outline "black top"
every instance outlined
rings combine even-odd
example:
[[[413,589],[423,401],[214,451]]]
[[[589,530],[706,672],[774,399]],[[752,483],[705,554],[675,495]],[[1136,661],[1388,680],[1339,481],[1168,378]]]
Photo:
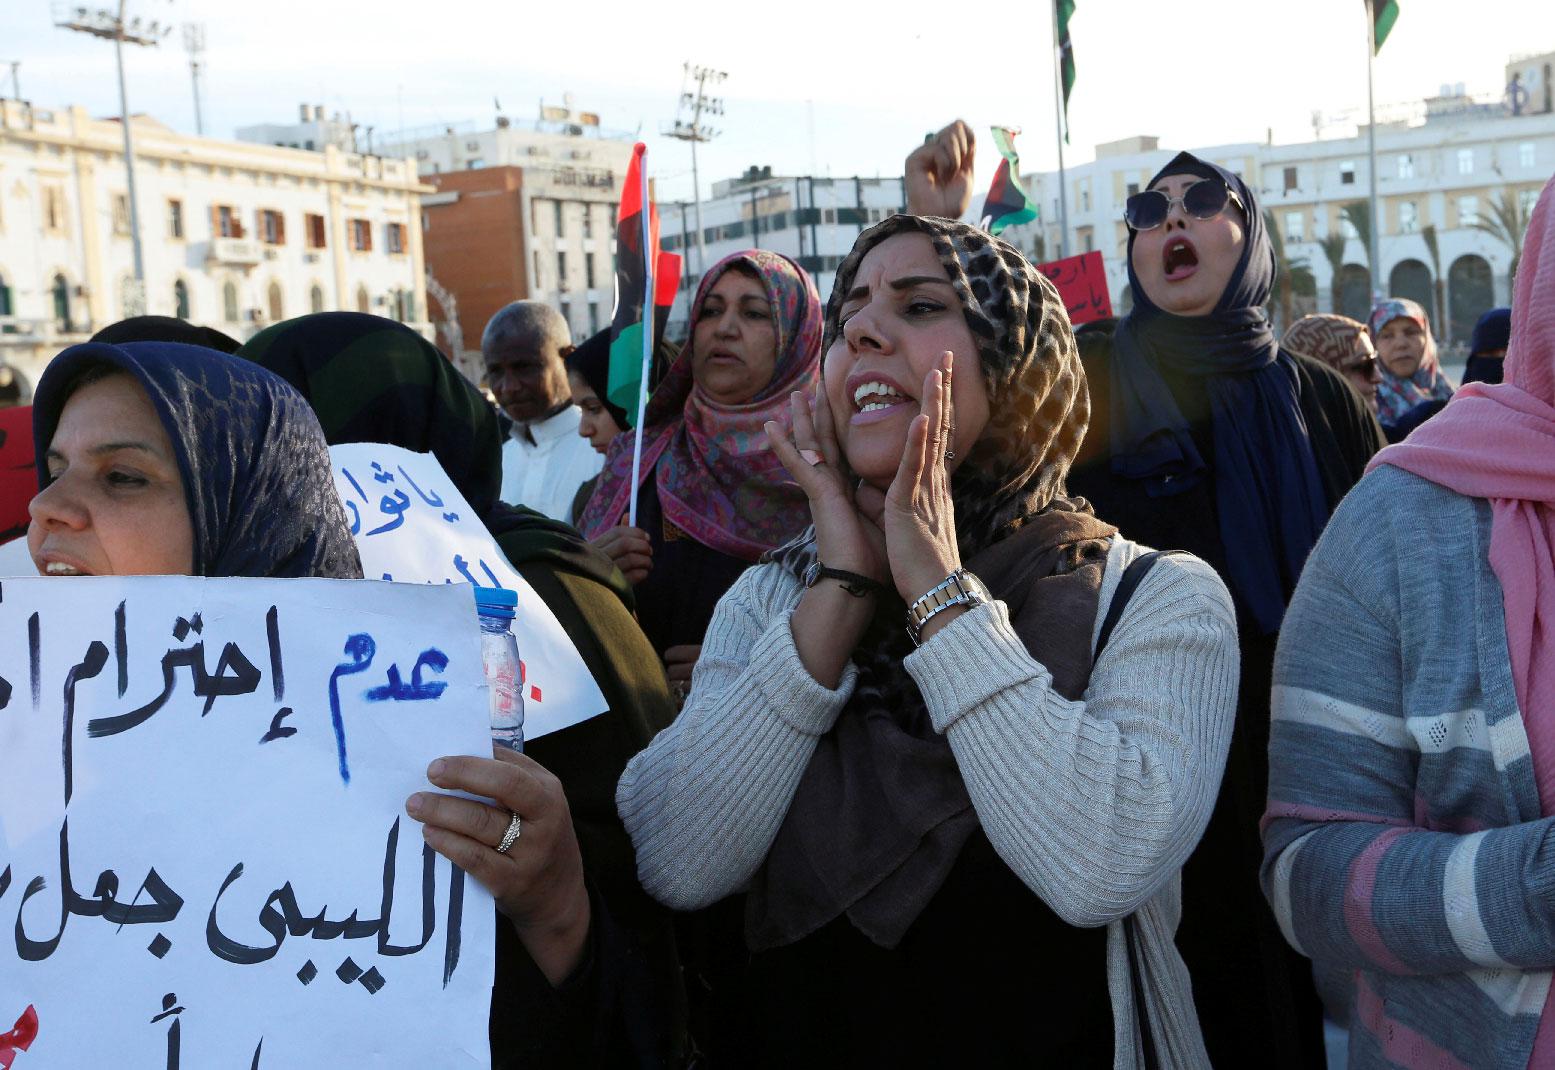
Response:
[[[1106,929],[1069,927],[1014,875],[979,830],[967,843],[946,882],[895,949],[883,949],[864,936],[843,916],[794,944],[748,956],[739,986],[719,992],[718,1026],[705,1053],[710,1067],[891,1066],[1035,1066],[1110,1068],[1113,1064],[1113,1015],[1106,975]]]
[[[718,602],[750,564],[744,560],[708,547],[664,520],[655,477],[644,479],[638,502],[638,527],[646,532],[652,546],[652,570],[634,589],[639,622],[655,651],[662,657],[669,646],[701,644]]]
[[[1242,669],[1237,716],[1220,795],[1202,841],[1184,868],[1184,910],[1176,941],[1192,976],[1195,1001],[1212,1065],[1325,1066],[1319,1007],[1308,962],[1286,944],[1262,895],[1258,879],[1262,853],[1258,824],[1266,803],[1270,689],[1276,638],[1240,628]],[[1157,548],[1192,552],[1225,576],[1226,555],[1218,521],[1214,475],[1175,497],[1150,497],[1141,483],[1114,475],[1110,466],[1111,379],[1104,346],[1087,346],[1086,371],[1092,395],[1093,423],[1067,483],[1070,493],[1088,498],[1100,517],[1118,526],[1125,537]],[[1296,356],[1301,409],[1331,508],[1360,479],[1371,456],[1385,444],[1380,426],[1345,380],[1320,362]],[[1162,370],[1204,458],[1214,458],[1213,437],[1203,380]]]

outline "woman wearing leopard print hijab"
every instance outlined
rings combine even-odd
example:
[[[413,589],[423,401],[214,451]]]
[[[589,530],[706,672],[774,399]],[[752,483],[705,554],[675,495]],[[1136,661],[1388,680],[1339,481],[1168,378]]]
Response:
[[[1088,424],[1089,397],[1067,317],[1054,288],[1010,245],[951,220],[897,216],[863,233],[840,269],[827,312],[823,387],[814,399],[793,396],[793,439],[769,424],[775,450],[808,496],[813,527],[744,575],[718,606],[684,713],[627,767],[616,796],[647,890],[669,906],[689,911],[744,891],[749,968],[713,1059],[734,1064],[942,1063],[1098,1066],[1205,1065],[1187,974],[1173,947],[1179,868],[1208,820],[1229,738],[1238,672],[1233,608],[1224,585],[1192,557],[1160,558],[1127,600],[1103,654],[1092,650],[1125,568],[1145,552],[1064,493],[1065,474]]]

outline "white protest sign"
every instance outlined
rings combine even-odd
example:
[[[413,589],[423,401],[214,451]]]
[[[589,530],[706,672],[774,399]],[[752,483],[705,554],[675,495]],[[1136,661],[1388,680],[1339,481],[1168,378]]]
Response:
[[[29,552],[25,534],[0,545],[0,577],[9,576],[34,576],[39,575]]]
[[[430,788],[425,767],[441,754],[490,755],[489,713],[470,591],[358,581],[100,577],[0,580],[0,1067],[14,1057],[16,1070],[94,1067],[489,1067],[488,1019],[495,953],[494,902],[481,886],[429,849],[403,805],[412,792]]]
[[[512,627],[518,645],[525,684],[525,738],[534,739],[601,714],[609,707],[600,689],[553,612],[510,563],[432,454],[419,454],[385,443],[336,444],[330,450],[336,486],[346,507],[366,577],[416,583],[477,585],[513,589],[518,595],[517,615]]]

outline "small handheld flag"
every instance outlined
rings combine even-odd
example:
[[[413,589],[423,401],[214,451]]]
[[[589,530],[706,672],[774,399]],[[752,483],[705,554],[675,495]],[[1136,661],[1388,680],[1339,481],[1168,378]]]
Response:
[[[1039,210],[1036,203],[1029,197],[1020,183],[1019,174],[1019,159],[1013,145],[1013,139],[1019,131],[996,126],[992,128],[994,143],[1003,157],[985,199],[980,226],[996,235],[1009,226],[1033,221],[1039,218]]]
[[[659,222],[656,210],[648,200],[644,169],[645,145],[637,143],[628,168],[617,218],[616,293],[612,322],[607,394],[609,402],[625,410],[635,426],[643,382],[640,370],[644,348],[651,352],[652,338],[644,339],[645,328],[651,337],[652,316],[645,320],[644,309],[653,307],[650,295],[651,278],[659,256]]]

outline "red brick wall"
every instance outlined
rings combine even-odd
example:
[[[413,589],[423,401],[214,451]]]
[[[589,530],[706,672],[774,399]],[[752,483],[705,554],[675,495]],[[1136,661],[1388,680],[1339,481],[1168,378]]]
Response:
[[[506,166],[424,176],[441,191],[460,193],[456,203],[422,207],[428,222],[424,244],[427,266],[435,278],[455,295],[466,349],[478,349],[484,325],[504,304],[529,297],[528,262],[521,197],[522,168]]]

